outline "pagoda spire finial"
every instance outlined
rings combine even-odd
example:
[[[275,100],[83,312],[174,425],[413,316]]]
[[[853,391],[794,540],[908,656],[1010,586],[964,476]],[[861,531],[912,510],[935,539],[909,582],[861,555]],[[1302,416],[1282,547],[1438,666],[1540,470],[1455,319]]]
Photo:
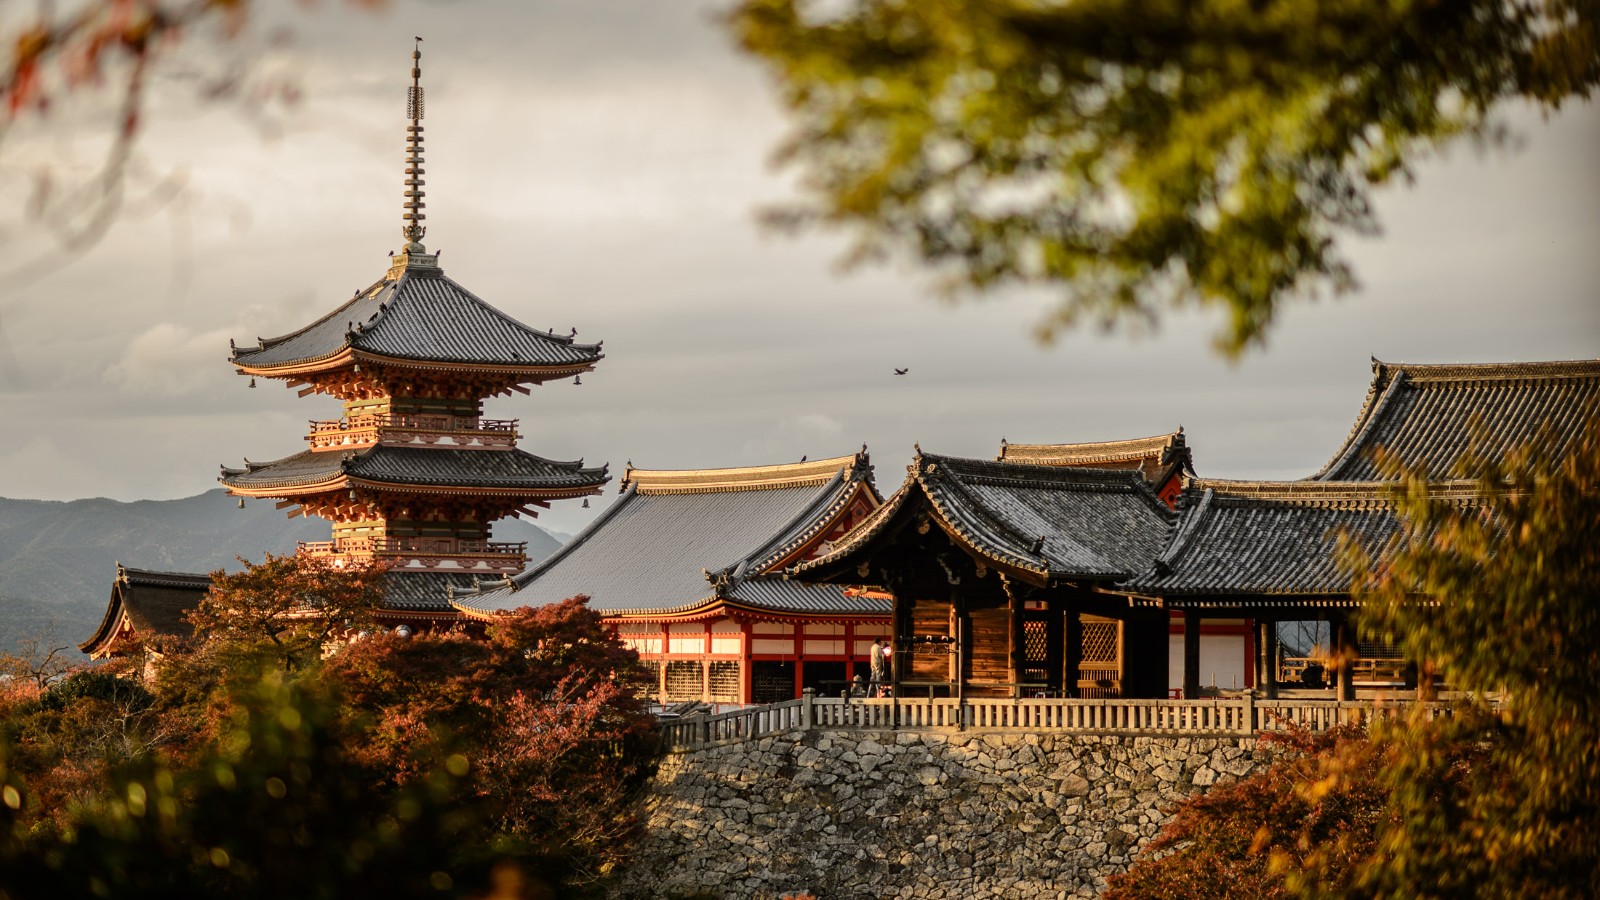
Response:
[[[424,93],[420,83],[420,44],[423,39],[418,36],[413,52],[412,83],[408,92],[407,115],[410,120],[407,131],[406,185],[402,235],[407,242],[402,252],[409,254],[421,254],[427,252],[421,241],[427,230],[422,223],[426,217],[422,211],[425,207],[423,185],[423,141]]]

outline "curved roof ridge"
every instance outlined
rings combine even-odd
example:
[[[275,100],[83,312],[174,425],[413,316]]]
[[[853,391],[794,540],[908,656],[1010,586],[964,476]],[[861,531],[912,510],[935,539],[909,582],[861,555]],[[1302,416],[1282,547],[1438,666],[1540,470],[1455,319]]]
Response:
[[[1391,379],[1384,364],[1373,359],[1374,379],[1355,422],[1343,442],[1328,463],[1305,480],[1312,481],[1332,480],[1332,473],[1345,466],[1365,450],[1365,437],[1382,418],[1381,412],[1398,394],[1406,377],[1404,371],[1397,371]]]
[[[208,585],[213,582],[210,573],[196,573],[136,568],[117,563],[117,580],[124,583],[161,584],[170,584],[183,586]]]
[[[1186,486],[1186,491],[1214,492],[1216,501],[1238,500],[1287,501],[1301,503],[1344,503],[1355,501],[1390,503],[1398,483],[1394,481],[1258,481],[1211,479],[1191,479]],[[1481,495],[1479,482],[1469,479],[1442,479],[1428,481],[1429,496],[1436,499],[1469,499]]]
[[[1600,359],[1559,360],[1547,361],[1431,364],[1392,362],[1385,362],[1374,359],[1375,369],[1390,370],[1405,374],[1414,381],[1457,380],[1486,380],[1588,376],[1600,375]]]
[[[826,486],[808,506],[775,531],[769,540],[731,564],[736,567],[742,562],[746,567],[745,577],[768,573],[772,566],[832,522],[854,495],[852,488],[857,479],[849,478],[847,470],[841,470]]]
[[[589,537],[618,515],[630,499],[637,495],[633,485],[625,485],[620,496],[571,540],[563,545],[536,565],[513,577],[510,590],[514,593],[533,581],[545,571],[570,554],[586,542]]]
[[[817,567],[848,552],[855,546],[875,536],[893,517],[909,496],[909,488],[918,482],[917,465],[913,463],[907,467],[908,473],[902,484],[875,509],[845,535],[827,552],[813,559],[796,562],[783,571],[784,578]]]
[[[630,464],[624,473],[623,484],[636,485],[643,494],[694,493],[764,490],[826,484],[836,477],[848,476],[863,468],[863,453],[824,459],[782,464],[712,469],[657,470],[636,469]]]
[[[1002,439],[1000,453],[995,457],[995,461],[1012,461],[1013,456],[1018,457],[1017,461],[1045,458],[1085,457],[1128,454],[1143,455],[1151,451],[1163,450],[1182,439],[1184,431],[1180,428],[1175,431],[1146,437],[1096,442],[1036,443],[1012,443]]]
[[[339,314],[355,304],[372,298],[374,292],[391,286],[398,287],[399,278],[391,278],[386,275],[364,289],[358,291],[350,298],[326,314],[299,328],[270,338],[256,338],[260,346],[255,349],[236,350],[233,359],[238,361],[240,354],[258,353],[294,338],[325,323],[336,320]]]
[[[1214,488],[1202,488],[1199,502],[1194,507],[1182,510],[1182,516],[1176,524],[1175,531],[1167,548],[1153,563],[1152,568],[1159,574],[1169,574],[1173,564],[1180,559],[1198,530],[1199,524],[1208,513],[1215,494]]]
[[[966,539],[972,549],[994,560],[1043,575],[1048,574],[1050,567],[1047,559],[1034,549],[1031,553],[1022,548],[1034,546],[1044,535],[1026,535],[996,515],[980,498],[973,496],[958,470],[953,478],[943,478],[945,470],[940,463],[957,458],[929,455],[918,460],[930,459],[938,461],[919,467],[918,480],[930,502],[953,531]],[[962,518],[975,519],[988,532],[981,543],[959,528]],[[958,501],[969,515],[961,518],[951,513],[951,501]],[[1104,562],[1097,553],[1097,562]]]

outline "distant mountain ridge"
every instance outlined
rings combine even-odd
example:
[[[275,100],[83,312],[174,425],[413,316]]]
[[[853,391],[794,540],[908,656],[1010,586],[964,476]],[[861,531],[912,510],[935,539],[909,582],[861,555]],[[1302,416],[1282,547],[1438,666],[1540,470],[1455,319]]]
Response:
[[[288,518],[269,503],[253,502],[242,509],[219,488],[193,497],[172,500],[122,502],[102,498],[66,501],[0,499],[0,651],[11,651],[21,637],[53,626],[58,645],[75,645],[93,633],[105,610],[117,562],[137,568],[195,572],[240,568],[236,556],[258,562],[264,553],[292,553],[298,541],[329,539],[329,524],[322,519]],[[494,524],[495,540],[527,542],[529,564],[550,555],[562,542],[538,526],[514,518]]]

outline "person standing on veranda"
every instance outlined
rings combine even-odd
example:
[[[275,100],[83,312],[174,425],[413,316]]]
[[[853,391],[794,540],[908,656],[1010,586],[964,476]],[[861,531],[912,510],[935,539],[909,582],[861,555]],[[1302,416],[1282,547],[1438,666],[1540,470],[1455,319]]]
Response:
[[[879,638],[873,641],[870,651],[870,681],[868,694],[872,697],[886,696],[886,689],[890,679],[890,647]]]

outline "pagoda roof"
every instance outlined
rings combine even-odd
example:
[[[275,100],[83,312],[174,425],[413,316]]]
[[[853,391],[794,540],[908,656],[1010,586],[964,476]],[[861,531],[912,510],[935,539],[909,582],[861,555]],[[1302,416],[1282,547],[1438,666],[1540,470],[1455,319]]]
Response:
[[[200,603],[212,585],[210,574],[170,572],[132,568],[119,564],[104,617],[94,633],[78,646],[81,651],[95,658],[103,657],[112,650],[118,636],[127,626],[145,642],[158,637],[189,637],[194,631],[183,616]]]
[[[1338,539],[1343,534],[1376,555],[1401,528],[1390,496],[1395,486],[1389,482],[1257,482],[1194,480],[1186,486],[1168,547],[1149,567],[1116,587],[1116,591],[1160,599],[1166,607],[1264,607],[1290,605],[1353,607],[1351,575],[1338,564]],[[1471,502],[1477,493],[1472,482],[1433,482],[1429,496],[1452,502]]]
[[[1047,444],[1017,444],[1003,440],[996,461],[1052,466],[1139,470],[1152,485],[1160,485],[1174,475],[1193,475],[1192,455],[1182,428],[1173,432],[1149,437],[1113,441]]]
[[[591,608],[608,615],[677,615],[720,602],[776,611],[855,614],[887,612],[883,602],[844,596],[839,588],[795,583],[763,577],[822,539],[863,497],[875,507],[881,501],[871,483],[871,467],[864,453],[795,464],[726,469],[654,470],[627,469],[620,497],[575,539],[505,587],[455,599],[457,607],[471,613],[492,613],[556,602],[577,595],[589,595]]]
[[[608,467],[584,468],[581,461],[551,461],[519,450],[497,450],[391,447],[381,444],[354,451],[305,451],[277,461],[247,464],[241,469],[223,467],[219,482],[242,493],[301,488],[334,488],[354,481],[401,486],[439,486],[509,490],[559,490],[597,488],[608,480]]]
[[[1039,583],[1061,580],[1119,580],[1143,569],[1163,550],[1173,514],[1138,471],[1053,466],[932,455],[919,450],[900,489],[826,554],[791,568],[793,577],[827,574],[829,581],[844,580],[870,557],[878,543],[925,509],[934,522],[971,555]]]
[[[1317,481],[1364,481],[1390,477],[1375,462],[1374,452],[1381,447],[1407,468],[1422,467],[1434,478],[1455,477],[1457,470],[1476,440],[1486,452],[1497,457],[1518,446],[1537,440],[1545,444],[1544,450],[1559,457],[1568,452],[1588,424],[1600,415],[1600,360],[1517,363],[1426,365],[1386,363],[1373,359],[1373,380],[1364,404],[1348,437],[1327,465],[1310,477]]]
[[[585,371],[603,357],[600,344],[578,344],[573,337],[532,329],[477,297],[434,266],[413,264],[391,273],[313,323],[288,334],[259,341],[257,349],[236,349],[231,361],[246,372],[270,374],[278,370],[303,371],[363,358],[513,369],[547,369]]]

